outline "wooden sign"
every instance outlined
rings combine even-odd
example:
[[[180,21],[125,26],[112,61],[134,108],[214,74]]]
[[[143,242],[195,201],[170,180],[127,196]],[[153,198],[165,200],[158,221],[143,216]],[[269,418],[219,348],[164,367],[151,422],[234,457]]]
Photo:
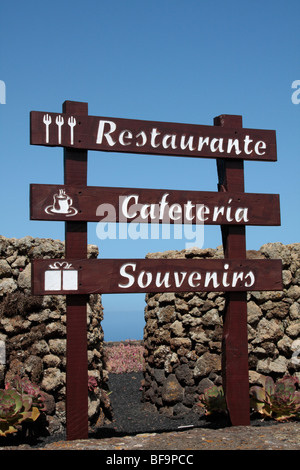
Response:
[[[89,293],[182,292],[215,291],[227,293],[223,320],[222,355],[222,381],[229,415],[232,425],[250,425],[247,323],[247,291],[282,290],[282,261],[268,259],[246,260],[245,225],[280,225],[279,196],[272,194],[248,194],[244,192],[244,160],[273,161],[277,159],[275,130],[243,129],[241,116],[222,115],[215,118],[212,126],[89,116],[87,103],[66,101],[63,105],[62,113],[30,112],[30,143],[35,145],[64,147],[64,185],[31,185],[31,220],[60,220],[65,222],[66,244],[65,259],[32,260],[32,291],[33,295],[66,294],[67,314],[67,338],[66,411],[68,439],[86,439],[88,435],[88,410],[86,308]],[[119,222],[216,224],[221,226],[225,259],[87,259],[87,223],[89,222]],[[216,159],[219,178],[218,193],[189,191],[94,187],[87,187],[87,150]]]
[[[218,192],[184,191],[176,190],[120,188],[54,185],[43,185],[31,184],[30,189],[30,219],[35,220],[60,220],[97,222],[101,221],[110,222],[165,223],[172,224],[176,223],[216,225],[280,225],[280,216],[279,195],[269,194],[257,194]]]
[[[58,146],[90,150],[174,156],[193,157],[242,159],[247,160],[276,161],[277,157],[276,148],[276,135],[274,130],[259,130],[236,127],[231,128],[202,125],[173,123],[150,121],[71,114],[32,111],[30,115],[30,144],[37,145]]]
[[[32,279],[33,295],[57,294],[126,293],[167,292],[232,291],[282,290],[282,265],[281,260],[211,260],[195,259],[81,259],[64,260],[50,259],[33,261]]]

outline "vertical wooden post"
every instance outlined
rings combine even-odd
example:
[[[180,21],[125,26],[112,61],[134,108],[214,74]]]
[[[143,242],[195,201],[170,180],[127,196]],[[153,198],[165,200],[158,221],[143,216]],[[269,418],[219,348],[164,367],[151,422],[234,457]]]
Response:
[[[222,360],[222,378],[229,415],[232,425],[250,425],[250,417],[249,383],[248,360],[247,308],[247,292],[227,292],[226,297],[226,304],[223,319]],[[243,160],[218,159],[217,163],[219,179],[218,191],[244,192],[244,169]],[[231,260],[240,259],[246,259],[246,247],[245,226],[230,225],[221,227],[224,253],[224,257]],[[232,128],[242,127],[242,116],[222,115],[214,119],[214,125]]]
[[[67,295],[66,299],[67,311],[66,315],[67,319],[67,362],[66,385],[66,417],[67,439],[71,440],[88,438],[88,372],[87,349],[87,307],[88,295]],[[87,185],[87,151],[68,148],[64,148],[64,183],[75,185]],[[65,256],[69,259],[78,259],[87,257],[87,222],[75,222],[69,221],[65,223]],[[63,105],[63,113],[78,115],[88,114],[88,107],[87,103],[82,103],[67,101]]]

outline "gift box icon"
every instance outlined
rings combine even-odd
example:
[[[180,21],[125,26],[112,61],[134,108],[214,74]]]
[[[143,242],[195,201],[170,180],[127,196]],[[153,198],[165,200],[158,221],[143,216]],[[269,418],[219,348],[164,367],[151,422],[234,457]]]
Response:
[[[49,269],[45,271],[45,291],[60,291],[64,290],[67,291],[74,290],[78,290],[78,271],[73,268],[72,265],[66,262],[56,262],[50,266],[49,264]]]

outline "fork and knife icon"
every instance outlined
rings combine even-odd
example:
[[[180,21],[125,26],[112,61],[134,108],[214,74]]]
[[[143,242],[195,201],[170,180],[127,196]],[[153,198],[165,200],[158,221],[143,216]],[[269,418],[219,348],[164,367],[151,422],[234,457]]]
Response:
[[[62,128],[64,124],[64,120],[63,116],[59,115],[55,118],[55,122],[58,128],[58,144],[61,144]],[[70,141],[71,145],[74,145],[74,128],[76,125],[76,119],[72,116],[70,117],[69,117],[67,122],[69,127],[70,127]],[[46,113],[43,117],[43,121],[46,127],[46,143],[49,143],[49,129],[51,122],[52,124],[52,119],[50,115]]]

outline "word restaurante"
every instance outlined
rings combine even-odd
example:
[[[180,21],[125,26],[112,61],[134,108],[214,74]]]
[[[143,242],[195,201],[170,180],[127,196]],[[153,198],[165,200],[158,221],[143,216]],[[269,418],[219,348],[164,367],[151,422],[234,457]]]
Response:
[[[114,147],[117,143],[123,147],[132,146],[140,147],[149,146],[153,149],[168,149],[186,151],[193,153],[201,152],[208,149],[213,153],[225,153],[229,154],[232,152],[236,155],[243,153],[249,155],[253,154],[258,155],[264,155],[266,152],[267,143],[261,140],[254,142],[248,134],[241,138],[211,138],[207,136],[190,135],[173,133],[164,133],[154,126],[151,130],[141,130],[134,135],[132,131],[127,129],[119,130],[116,123],[111,120],[100,120],[99,122],[96,143],[100,145],[105,143],[110,147]]]

